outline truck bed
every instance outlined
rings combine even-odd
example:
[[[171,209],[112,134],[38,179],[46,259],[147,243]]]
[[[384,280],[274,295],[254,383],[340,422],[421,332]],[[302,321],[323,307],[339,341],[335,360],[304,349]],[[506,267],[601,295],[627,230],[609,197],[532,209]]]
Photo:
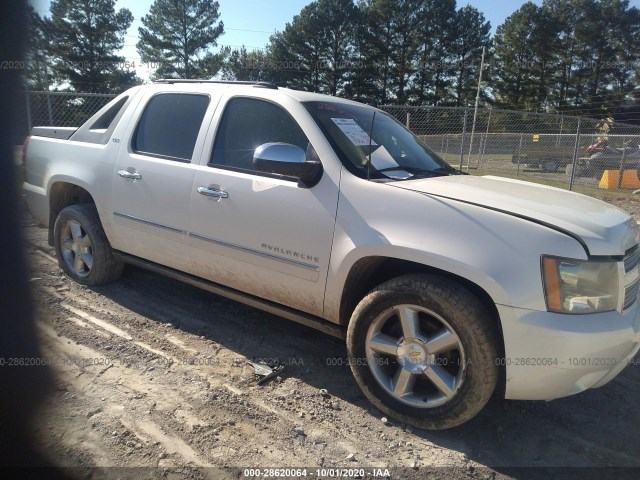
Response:
[[[36,136],[61,139],[67,140],[74,134],[78,127],[48,127],[40,126],[38,127],[33,127],[30,135]]]

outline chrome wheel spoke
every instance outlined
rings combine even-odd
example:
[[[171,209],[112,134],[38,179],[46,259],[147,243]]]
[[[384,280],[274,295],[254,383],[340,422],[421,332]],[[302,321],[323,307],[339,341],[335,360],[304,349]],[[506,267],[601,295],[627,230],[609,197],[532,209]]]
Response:
[[[90,248],[91,246],[91,242],[89,236],[86,234],[80,238],[79,243],[80,246],[86,248]]]
[[[428,368],[424,372],[429,381],[446,397],[448,398],[452,396],[455,389],[456,379],[450,374],[439,366],[433,365]]]
[[[457,336],[447,329],[441,329],[436,335],[428,337],[426,344],[428,351],[432,354],[437,354],[460,348],[459,347],[459,342]]]
[[[420,336],[419,316],[417,311],[407,306],[402,306],[398,308],[398,313],[404,338],[416,338]]]
[[[73,268],[74,256],[75,256],[72,250],[63,250],[62,254],[65,261],[70,268]]]
[[[72,238],[67,238],[69,239],[64,240],[62,244],[62,246],[63,250],[68,251],[69,251],[73,250],[74,242]]]
[[[87,270],[91,270],[93,262],[93,257],[91,253],[87,252],[79,254],[78,255],[78,256],[84,264],[86,266]]]
[[[416,380],[416,375],[410,372],[404,368],[400,367],[393,380],[393,391],[395,395],[401,397],[413,392],[413,388]]]
[[[368,347],[372,350],[377,353],[385,354],[395,356],[397,355],[398,340],[388,335],[379,332],[373,336],[368,340]]]
[[[79,274],[84,272],[84,267],[85,265],[80,255],[81,254],[76,254],[73,263],[73,269],[75,273],[79,273]]]
[[[77,242],[81,240],[82,238],[82,230],[80,224],[76,222],[70,222],[69,225],[71,233],[73,240]]]

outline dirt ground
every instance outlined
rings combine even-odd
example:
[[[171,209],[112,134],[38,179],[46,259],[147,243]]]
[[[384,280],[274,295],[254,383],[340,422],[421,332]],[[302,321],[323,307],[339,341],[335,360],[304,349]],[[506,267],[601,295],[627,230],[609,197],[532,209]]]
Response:
[[[456,429],[439,432],[420,431],[384,420],[360,393],[346,363],[346,349],[342,343],[315,331],[143,270],[127,267],[123,280],[101,288],[86,288],[68,280],[57,266],[52,248],[46,243],[46,231],[25,215],[24,228],[32,289],[44,358],[54,374],[56,386],[34,424],[42,451],[57,465],[73,467],[146,467],[171,478],[245,478],[242,468],[307,467],[314,478],[316,467],[366,469],[389,467],[392,478],[525,478],[540,474],[540,478],[562,478],[556,467],[635,467],[615,472],[617,477],[640,472],[640,407],[640,361],[636,361],[606,387],[550,402],[494,401],[474,420]],[[288,367],[280,378],[260,387],[247,359],[277,359]],[[608,199],[640,218],[640,198],[623,195]],[[610,471],[584,470],[579,475],[596,472],[599,478],[611,478]],[[187,467],[212,467],[193,470]]]

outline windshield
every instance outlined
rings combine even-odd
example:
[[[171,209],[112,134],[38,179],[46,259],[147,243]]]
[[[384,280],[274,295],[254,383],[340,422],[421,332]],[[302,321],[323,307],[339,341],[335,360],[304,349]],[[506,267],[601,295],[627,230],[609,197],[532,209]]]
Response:
[[[413,178],[456,174],[460,173],[433,152],[417,137],[391,116],[383,112],[363,106],[342,104],[337,102],[304,102],[305,106],[330,142],[347,169],[361,178],[403,180]]]

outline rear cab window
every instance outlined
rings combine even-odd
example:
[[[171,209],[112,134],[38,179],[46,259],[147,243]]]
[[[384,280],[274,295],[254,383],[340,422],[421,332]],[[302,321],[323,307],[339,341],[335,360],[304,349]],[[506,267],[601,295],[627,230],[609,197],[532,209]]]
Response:
[[[109,141],[114,130],[133,97],[128,95],[120,95],[103,107],[80,127],[69,139],[75,141],[106,145]]]

